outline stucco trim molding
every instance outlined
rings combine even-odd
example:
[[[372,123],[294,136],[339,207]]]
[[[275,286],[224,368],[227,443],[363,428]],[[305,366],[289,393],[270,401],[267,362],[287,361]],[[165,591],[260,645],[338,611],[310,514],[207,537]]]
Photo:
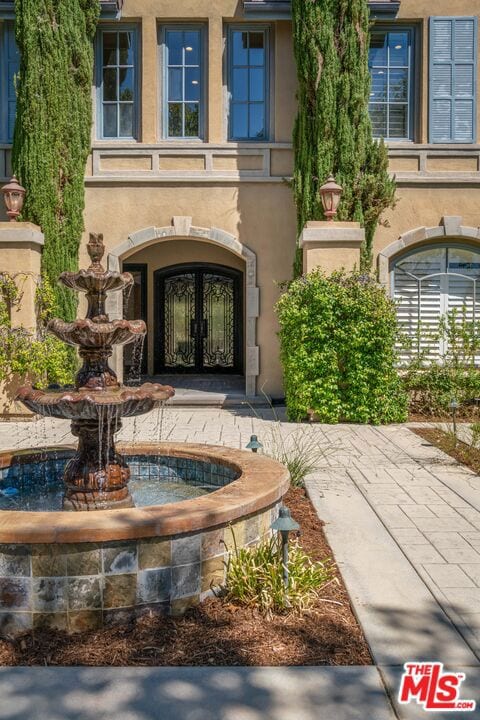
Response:
[[[119,271],[122,260],[126,259],[135,252],[156,242],[169,241],[175,239],[194,239],[201,242],[213,243],[226,249],[244,260],[246,289],[245,298],[246,307],[245,356],[245,395],[253,398],[256,394],[256,379],[259,374],[259,348],[256,343],[257,331],[257,321],[260,310],[259,306],[260,294],[257,284],[257,255],[233,235],[216,227],[204,228],[192,225],[192,218],[187,216],[174,216],[170,226],[159,227],[151,226],[132,233],[126,241],[109,252],[108,259],[108,270]],[[111,293],[106,307],[112,320],[123,318],[123,298],[121,293]],[[121,347],[114,356],[114,363],[117,374],[122,377],[123,355]]]
[[[378,256],[379,282],[388,288],[389,282],[390,263],[394,257],[415,245],[425,243],[429,241],[441,241],[447,238],[458,239],[466,239],[480,243],[480,227],[470,227],[462,225],[463,216],[444,216],[441,220],[439,226],[429,227],[420,227],[409,231],[403,234],[395,241],[381,251]]]

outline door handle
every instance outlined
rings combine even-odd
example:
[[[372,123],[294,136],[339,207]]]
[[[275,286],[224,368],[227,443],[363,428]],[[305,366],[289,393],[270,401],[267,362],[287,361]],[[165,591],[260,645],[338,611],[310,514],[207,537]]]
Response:
[[[196,337],[197,335],[197,324],[196,320],[192,319],[190,322],[190,333],[191,337]]]
[[[208,337],[208,322],[205,318],[203,321],[202,334],[202,338],[204,339]]]

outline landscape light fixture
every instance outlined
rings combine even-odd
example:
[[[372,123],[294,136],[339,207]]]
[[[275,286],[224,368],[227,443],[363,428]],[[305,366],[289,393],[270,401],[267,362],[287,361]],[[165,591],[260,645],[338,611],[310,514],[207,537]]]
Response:
[[[279,516],[271,525],[271,529],[278,532],[281,535],[282,555],[283,579],[285,590],[288,591],[289,579],[288,565],[289,555],[289,533],[300,529],[299,525],[292,517],[290,511],[287,506],[282,506],[279,511]]]
[[[258,439],[257,435],[251,435],[250,441],[249,442],[246,447],[246,449],[250,449],[253,453],[257,453],[258,451],[263,449],[263,445]]]
[[[15,176],[13,176],[8,183],[1,188],[4,198],[5,205],[7,210],[7,215],[11,222],[16,222],[18,217],[21,213],[23,207],[26,191],[18,182]]]
[[[460,403],[454,398],[450,402],[449,406],[452,414],[452,419],[454,436],[456,437],[457,433],[457,420],[456,422],[457,411],[460,407]]]
[[[338,208],[343,190],[344,189],[335,182],[335,179],[332,174],[327,180],[327,181],[319,190],[324,210],[325,215],[328,221],[333,221],[337,213]]]

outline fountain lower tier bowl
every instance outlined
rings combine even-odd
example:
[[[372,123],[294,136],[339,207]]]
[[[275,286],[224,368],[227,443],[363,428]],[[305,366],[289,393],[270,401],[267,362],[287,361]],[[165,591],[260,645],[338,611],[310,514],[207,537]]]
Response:
[[[0,550],[3,560],[1,584],[2,610],[1,636],[14,636],[41,625],[72,632],[126,622],[146,613],[182,613],[209,595],[224,583],[228,553],[254,544],[271,535],[270,527],[289,484],[288,471],[284,466],[263,455],[221,447],[177,443],[119,444],[117,448],[132,469],[131,491],[134,497],[143,491],[145,506],[90,512],[61,512],[61,478],[65,464],[75,451],[67,447],[0,452]],[[54,502],[42,506],[33,496],[42,494]],[[172,501],[160,505],[158,492]]]
[[[138,387],[128,388],[120,386],[109,389],[91,390],[85,388],[78,390],[43,391],[29,386],[22,387],[17,394],[17,399],[23,403],[27,408],[36,414],[63,419],[78,420],[94,420],[103,421],[108,417],[131,417],[141,415],[164,403],[174,395],[174,391],[172,387],[151,383],[146,383]]]
[[[101,350],[108,347],[130,344],[145,335],[147,330],[145,322],[141,320],[132,321],[124,320],[116,320],[108,322],[95,322],[90,319],[81,319],[70,322],[66,322],[59,319],[52,319],[48,325],[48,330],[61,340],[70,345],[79,346],[83,349]]]
[[[111,271],[99,272],[96,270],[81,270],[77,272],[65,272],[61,274],[59,280],[64,286],[77,291],[88,293],[115,291],[122,290],[132,285],[134,281],[133,276],[129,273],[120,273]]]

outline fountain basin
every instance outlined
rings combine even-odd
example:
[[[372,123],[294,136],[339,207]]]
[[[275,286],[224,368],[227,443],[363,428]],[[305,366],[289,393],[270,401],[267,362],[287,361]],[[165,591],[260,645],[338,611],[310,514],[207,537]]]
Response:
[[[221,487],[197,498],[162,505],[84,512],[1,510],[0,515],[0,637],[13,636],[32,628],[48,627],[73,632],[89,630],[129,620],[150,611],[179,614],[209,596],[224,580],[226,559],[236,543],[238,547],[251,545],[270,534],[270,527],[289,484],[288,472],[284,466],[265,456],[214,446],[163,443],[143,445],[119,445],[118,450],[127,458],[140,455],[168,458],[186,472],[199,465],[224,469],[209,473]],[[8,486],[11,468],[39,457],[39,450],[0,453],[0,488]],[[64,447],[42,452],[41,459],[45,462],[45,453],[57,460],[72,450]]]

